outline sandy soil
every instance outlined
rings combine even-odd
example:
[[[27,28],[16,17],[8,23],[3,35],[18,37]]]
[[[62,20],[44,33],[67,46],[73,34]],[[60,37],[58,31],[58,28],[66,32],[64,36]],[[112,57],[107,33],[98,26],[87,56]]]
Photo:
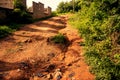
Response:
[[[94,75],[89,72],[89,67],[85,62],[83,55],[82,47],[78,44],[83,40],[79,37],[77,30],[70,27],[71,26],[67,24],[67,16],[63,15],[65,16],[60,16],[51,18],[46,20],[40,21],[32,24],[26,25],[20,29],[20,30],[5,38],[0,40],[0,80],[94,80]],[[64,34],[68,39],[68,44],[64,45],[60,44],[55,44],[50,42],[49,39],[50,37],[55,35],[60,32]]]

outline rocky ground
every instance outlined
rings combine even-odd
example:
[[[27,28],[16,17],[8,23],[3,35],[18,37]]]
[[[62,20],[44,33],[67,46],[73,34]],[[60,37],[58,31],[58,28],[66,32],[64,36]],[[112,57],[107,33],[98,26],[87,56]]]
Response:
[[[83,40],[79,37],[77,30],[72,28],[71,28],[67,22],[68,17],[65,15],[63,16],[59,16],[55,17],[45,20],[37,22],[32,24],[26,25],[20,29],[20,30],[5,38],[0,40],[0,80],[94,80],[94,75],[89,72],[89,67],[90,66],[86,65],[83,55],[82,47],[78,44]],[[65,35],[68,39],[68,43],[63,45],[64,44],[59,44],[51,43],[49,40],[50,37],[55,35],[59,33],[59,32]]]

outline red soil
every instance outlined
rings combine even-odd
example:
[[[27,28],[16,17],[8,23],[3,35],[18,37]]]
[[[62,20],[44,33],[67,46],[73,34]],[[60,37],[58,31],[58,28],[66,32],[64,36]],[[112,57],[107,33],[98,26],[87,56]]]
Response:
[[[70,27],[67,23],[67,16],[57,16],[59,17],[55,17],[45,20],[41,21],[31,24],[27,25],[23,27],[18,31],[17,31],[11,35],[5,38],[0,40],[0,80],[57,80],[48,78],[52,76],[54,77],[56,75],[52,74],[54,73],[56,69],[60,69],[62,74],[62,78],[59,80],[94,80],[95,77],[89,72],[89,67],[85,62],[83,55],[82,47],[78,44],[83,40],[79,37],[77,30]],[[66,46],[67,45],[56,44],[50,43],[48,39],[50,39],[48,38],[55,35],[59,32],[62,33],[67,36],[70,44]]]

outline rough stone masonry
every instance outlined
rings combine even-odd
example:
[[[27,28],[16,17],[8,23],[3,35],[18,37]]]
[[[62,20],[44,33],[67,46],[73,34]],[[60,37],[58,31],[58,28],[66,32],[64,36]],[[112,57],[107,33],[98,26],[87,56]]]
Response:
[[[44,4],[39,2],[38,3],[34,2],[32,2],[32,6],[29,10],[28,8],[28,13],[29,11],[34,19],[39,18],[41,18],[46,17],[51,15],[51,9],[52,11],[51,7],[45,8],[44,9]],[[13,4],[14,0],[1,0],[0,3],[0,20],[2,20],[6,19],[7,15],[8,17],[8,12],[13,10],[14,8],[14,2]],[[27,7],[26,0],[20,0],[21,2],[26,8],[27,10]]]

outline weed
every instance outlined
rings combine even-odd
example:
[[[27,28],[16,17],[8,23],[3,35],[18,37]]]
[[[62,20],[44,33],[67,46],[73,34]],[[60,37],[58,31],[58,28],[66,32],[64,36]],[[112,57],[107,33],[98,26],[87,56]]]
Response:
[[[9,34],[11,34],[13,30],[7,26],[0,26],[0,38],[2,38],[8,35]]]
[[[67,37],[62,34],[60,33],[56,35],[51,38],[51,42],[52,40],[55,44],[56,43],[66,44],[68,40],[69,39],[65,38]]]

